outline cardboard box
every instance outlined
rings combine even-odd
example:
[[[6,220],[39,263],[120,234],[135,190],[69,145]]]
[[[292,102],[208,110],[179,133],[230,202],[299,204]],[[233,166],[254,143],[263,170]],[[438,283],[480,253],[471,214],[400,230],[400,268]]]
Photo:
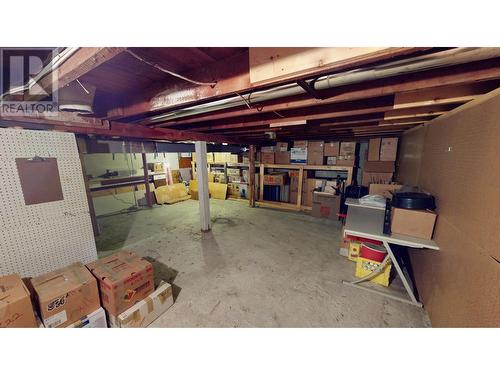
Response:
[[[301,205],[305,206],[312,207],[313,196],[313,192],[315,188],[316,179],[312,178],[305,178],[304,176],[303,181],[301,200]]]
[[[239,161],[238,162],[239,158],[238,160],[238,154],[230,154],[229,157],[229,161],[227,162],[234,163],[238,163]]]
[[[240,196],[240,184],[235,182],[232,182],[227,184],[227,191],[228,195],[234,198],[239,198]]]
[[[355,156],[356,148],[356,142],[341,142],[340,147],[339,155],[342,156],[350,156],[354,157]]]
[[[373,138],[369,140],[368,151],[368,155],[367,160],[370,161],[379,161],[380,159],[380,154],[381,138]]]
[[[383,173],[367,172],[363,171],[362,178],[362,185],[367,186],[368,186],[373,183],[380,184],[389,184],[392,180],[393,174],[391,173]]]
[[[274,152],[262,152],[261,155],[261,163],[266,164],[275,164],[275,160],[274,156],[275,156]]]
[[[303,148],[307,149],[308,145],[308,141],[306,140],[298,140],[293,142],[293,147],[296,148]]]
[[[260,151],[263,153],[274,153],[276,151],[276,147],[274,146],[262,146]]]
[[[339,217],[336,216],[340,209],[340,196],[323,192],[316,192],[316,190],[313,194],[312,217],[327,218],[331,220],[335,220]]]
[[[169,309],[174,304],[171,284],[162,281],[157,289],[148,296],[118,316],[117,319],[113,319],[112,326],[123,328],[134,328],[147,327],[155,320]]]
[[[323,165],[324,159],[324,142],[322,141],[310,141],[309,143],[308,141],[307,154],[307,164],[310,165]]]
[[[327,159],[327,165],[336,165],[337,163],[337,156],[328,156]]]
[[[31,283],[35,292],[39,313],[45,327],[49,328],[56,327],[66,327],[97,310],[100,306],[97,282],[93,275],[79,262],[35,278],[31,279]]]
[[[395,162],[391,161],[372,161],[366,160],[364,166],[364,171],[367,172],[387,173],[391,173],[395,171]]]
[[[429,240],[432,239],[437,214],[435,212],[427,210],[412,210],[397,208],[393,207],[391,211],[391,232],[395,234],[406,235]]]
[[[307,162],[307,148],[302,148],[292,147],[290,153],[290,163],[293,164],[306,164]]]
[[[99,288],[103,306],[110,315],[117,316],[121,313],[129,308],[138,301],[143,299],[154,290],[153,271],[152,264],[131,252],[121,251],[88,264],[87,267],[99,281]]]
[[[227,175],[230,176],[238,176],[238,178],[241,174],[241,170],[238,168],[227,168]]]
[[[165,173],[164,166],[163,162],[157,162],[153,164],[155,165],[154,166],[153,171],[159,173]]]
[[[274,154],[275,164],[290,164],[290,153],[287,151],[276,151]]]
[[[381,195],[387,198],[391,199],[393,197],[392,196],[391,192],[395,191],[401,188],[402,186],[403,185],[393,184],[370,184],[369,187],[369,194],[372,195]]]
[[[214,155],[214,163],[225,163],[230,162],[231,158],[231,154],[227,152],[215,152]]]
[[[107,323],[105,311],[101,306],[99,309],[88,315],[81,318],[77,321],[67,327],[68,328],[107,328]]]
[[[339,155],[340,147],[340,143],[338,142],[325,142],[324,147],[324,156],[331,157],[336,157]]]
[[[382,138],[381,142],[380,151],[380,161],[395,161],[396,159],[397,154],[398,138]]]
[[[288,150],[288,143],[286,142],[277,142],[276,144],[276,148],[275,152],[287,152]]]
[[[213,163],[214,161],[214,153],[210,152],[208,153],[207,154],[207,163]]]
[[[355,164],[355,155],[339,155],[337,158],[336,165],[341,166],[349,166],[353,167]]]
[[[0,277],[0,328],[34,328],[38,327],[32,305],[30,292],[19,275],[15,274]]]
[[[290,190],[289,195],[289,202],[295,204],[297,203],[298,195],[298,191],[294,191]]]
[[[288,174],[286,173],[275,173],[271,174],[265,174],[264,177],[264,185],[269,185],[280,186],[284,185],[288,183]]]

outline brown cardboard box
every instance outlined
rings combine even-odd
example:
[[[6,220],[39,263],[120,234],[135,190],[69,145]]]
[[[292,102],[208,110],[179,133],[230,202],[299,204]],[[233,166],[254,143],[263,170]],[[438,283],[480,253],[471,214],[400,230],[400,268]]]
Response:
[[[312,206],[313,194],[315,187],[316,180],[313,178],[305,178],[304,176],[303,181],[301,200],[301,205],[310,207]]]
[[[336,165],[337,163],[337,156],[329,156],[325,159],[327,159],[327,165]]]
[[[337,214],[340,209],[340,196],[332,194],[321,192],[316,192],[316,190],[313,194],[312,216],[320,218],[327,218],[333,220],[337,220]]]
[[[275,164],[274,152],[261,152],[261,163],[266,164]]]
[[[395,234],[406,235],[431,240],[437,215],[435,212],[426,210],[412,210],[397,208],[392,208],[391,213],[391,232]]]
[[[308,146],[308,141],[306,140],[296,140],[298,141],[294,141],[293,146],[295,148],[307,148]]]
[[[66,327],[77,321],[84,316],[92,313],[100,307],[97,281],[83,264],[79,262],[66,267],[51,272],[35,278],[30,279],[35,292],[40,315],[45,327]]]
[[[368,153],[367,161],[379,161],[380,159],[380,154],[381,138],[373,138],[369,140]]]
[[[324,161],[324,142],[322,141],[310,141],[309,143],[308,141],[307,154],[307,164],[310,165],[323,165]]]
[[[392,180],[393,174],[391,173],[383,173],[367,172],[363,171],[362,178],[362,185],[367,186],[368,186],[373,183],[380,184],[389,184]]]
[[[277,142],[275,152],[284,152],[288,151],[288,143],[286,142]]]
[[[115,317],[132,306],[136,302],[142,300],[154,290],[153,272],[153,268],[151,264],[134,253],[125,251],[121,251],[88,264],[87,267],[99,281],[99,288],[103,306],[109,314]]]
[[[341,142],[340,147],[339,155],[342,156],[355,156],[356,146],[356,142]]]
[[[331,156],[335,157],[339,155],[340,147],[340,143],[338,142],[325,142],[324,147],[324,156],[331,157]]]
[[[297,203],[298,195],[298,191],[290,191],[289,194],[289,202],[292,203],[296,204]]]
[[[13,274],[9,275],[0,277],[0,328],[34,328],[38,327],[35,317],[31,300],[30,292],[18,274]]]
[[[392,161],[372,161],[366,160],[364,166],[364,171],[367,172],[389,173],[391,173],[395,171],[395,163]]]
[[[398,138],[382,138],[381,142],[380,151],[380,161],[395,161],[396,159],[398,142]]]
[[[238,168],[227,168],[227,175],[230,176],[238,176],[238,178],[241,174],[241,170]]]
[[[276,151],[274,154],[275,164],[290,164],[290,153],[287,151]]]
[[[372,195],[381,195],[387,198],[392,198],[392,196],[391,192],[392,192],[399,189],[403,186],[402,185],[394,184],[370,184],[369,187],[369,194]]]
[[[288,174],[286,173],[275,173],[271,174],[265,174],[264,177],[264,185],[272,185],[279,186],[287,184],[288,180]]]
[[[336,164],[336,165],[341,166],[354,166],[355,164],[355,156],[353,155],[340,155],[337,157]]]

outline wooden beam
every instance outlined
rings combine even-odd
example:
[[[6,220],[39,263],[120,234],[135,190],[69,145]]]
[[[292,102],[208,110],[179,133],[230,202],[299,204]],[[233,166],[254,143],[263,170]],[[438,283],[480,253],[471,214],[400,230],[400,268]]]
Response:
[[[0,122],[5,125],[27,126],[33,128],[46,129],[58,131],[70,132],[78,134],[91,134],[103,136],[146,139],[157,140],[184,141],[204,141],[221,143],[242,144],[242,140],[230,136],[171,129],[153,129],[139,125],[99,120],[95,119],[92,123],[96,126],[88,126],[88,122],[78,120],[74,118],[68,120],[66,116],[51,117],[29,116],[2,116],[0,118]],[[97,126],[98,121],[102,121],[101,126]]]
[[[500,86],[500,58],[484,62],[473,63],[463,66],[451,67],[410,74],[403,77],[395,77],[342,87],[342,91],[333,89],[324,91],[325,100],[313,99],[306,95],[300,95],[292,97],[278,99],[260,104],[260,113],[266,113],[285,110],[357,100],[392,94],[400,94],[406,92],[416,93],[421,90],[426,90],[421,96],[413,94],[395,99],[395,106],[409,106],[413,107],[420,106],[429,101],[436,101],[429,104],[445,104],[449,102],[458,102],[468,99],[463,97],[484,94]],[[170,126],[190,124],[240,116],[252,115],[257,113],[257,109],[251,109],[239,107],[231,109],[182,118],[165,122]],[[451,95],[455,89],[458,100],[452,100]],[[436,90],[436,94],[431,93]]]
[[[256,150],[256,146],[252,144],[249,148],[249,203],[250,207],[255,207],[255,162]]]
[[[216,80],[217,84],[213,89],[208,86],[196,86],[170,79],[151,88],[146,92],[140,92],[133,98],[129,99],[124,106],[110,109],[107,115],[107,119],[114,120],[144,114],[152,114],[213,100],[224,97],[248,92],[252,90],[270,87],[285,83],[293,82],[297,79],[308,79],[313,77],[346,69],[354,68],[373,63],[411,54],[420,51],[428,50],[430,48],[389,48],[379,52],[352,60],[341,62],[335,65],[319,66],[289,77],[281,77],[271,81],[252,84],[250,80],[249,67],[249,51],[222,61],[215,62],[203,68],[182,73],[190,78],[198,80]]]

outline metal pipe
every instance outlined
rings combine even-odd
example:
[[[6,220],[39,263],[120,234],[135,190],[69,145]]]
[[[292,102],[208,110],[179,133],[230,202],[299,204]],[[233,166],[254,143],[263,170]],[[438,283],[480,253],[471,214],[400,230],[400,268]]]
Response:
[[[500,57],[500,48],[456,48],[450,50],[378,65],[374,67],[357,69],[324,76],[317,79],[307,81],[316,90],[321,90],[401,75],[466,63]],[[152,124],[204,113],[250,104],[254,104],[275,99],[297,95],[304,94],[305,90],[295,83],[291,83],[277,87],[228,98],[177,110],[149,118],[144,124]]]

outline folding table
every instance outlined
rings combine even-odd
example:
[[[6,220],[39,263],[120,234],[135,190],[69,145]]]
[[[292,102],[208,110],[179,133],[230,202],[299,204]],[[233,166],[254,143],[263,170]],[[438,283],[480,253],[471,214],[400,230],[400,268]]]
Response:
[[[347,199],[346,204],[348,207],[347,217],[344,234],[381,241],[386,249],[389,256],[400,278],[409,297],[409,299],[404,296],[400,296],[393,293],[382,291],[372,286],[365,286],[356,281],[343,281],[344,284],[378,294],[393,299],[421,307],[423,306],[415,297],[413,284],[406,270],[402,268],[398,262],[390,245],[391,244],[420,249],[440,250],[438,246],[434,241],[409,236],[393,234],[389,235],[383,233],[383,228],[385,209],[380,207],[363,205],[356,199]]]

